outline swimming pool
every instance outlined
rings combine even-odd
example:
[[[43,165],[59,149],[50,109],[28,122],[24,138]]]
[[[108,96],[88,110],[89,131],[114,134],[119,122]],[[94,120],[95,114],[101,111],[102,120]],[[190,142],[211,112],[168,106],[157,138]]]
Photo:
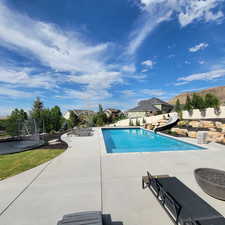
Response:
[[[157,134],[153,132],[142,129],[136,128],[122,128],[104,129],[103,127],[102,131],[107,152],[108,153],[118,153],[141,152],[149,152],[172,151],[179,151],[196,150],[200,150],[204,149],[204,148],[181,141],[165,136]]]

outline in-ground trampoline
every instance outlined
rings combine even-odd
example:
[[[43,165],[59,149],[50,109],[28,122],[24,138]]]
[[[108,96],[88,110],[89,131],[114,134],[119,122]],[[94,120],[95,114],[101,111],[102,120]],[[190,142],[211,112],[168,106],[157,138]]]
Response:
[[[18,140],[16,141],[9,141],[0,143],[0,155],[7,154],[17,153],[20,152],[36,148],[44,144],[44,142],[45,141],[41,140],[38,142],[37,142],[33,140],[24,140],[18,141]]]
[[[17,128],[15,132],[17,135],[16,137],[5,140],[0,141],[0,155],[7,154],[17,153],[20,152],[36,148],[43,145],[45,140],[41,140],[40,137],[39,130],[37,126],[36,122],[33,118],[28,120],[24,121],[17,121]]]

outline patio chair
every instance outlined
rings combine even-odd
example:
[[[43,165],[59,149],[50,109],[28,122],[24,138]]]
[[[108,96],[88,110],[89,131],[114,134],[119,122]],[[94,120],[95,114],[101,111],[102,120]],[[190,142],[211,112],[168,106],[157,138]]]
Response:
[[[162,177],[156,178],[147,171],[147,178],[143,179],[142,187],[144,188],[148,187],[152,192],[161,205],[165,210],[174,223],[174,224],[189,225],[225,225],[225,218],[218,212],[206,202],[190,189],[179,180],[175,177]]]
[[[111,215],[107,214],[102,214],[102,212],[98,211],[90,211],[86,212],[83,212],[68,214],[64,216],[62,220],[58,221],[57,225],[117,225],[123,225],[123,223],[118,221],[119,222],[112,222]]]
[[[85,136],[91,136],[92,134],[92,132],[88,130],[78,130],[77,135],[80,136],[84,137]]]
[[[65,225],[63,224],[70,225],[90,224],[95,225],[103,225],[102,217],[102,213],[97,211],[92,211],[88,212],[84,212],[68,214],[62,217],[64,218],[56,224],[59,225]]]
[[[94,130],[90,127],[87,127],[83,128],[78,128],[83,131],[83,130],[88,131],[92,131]]]

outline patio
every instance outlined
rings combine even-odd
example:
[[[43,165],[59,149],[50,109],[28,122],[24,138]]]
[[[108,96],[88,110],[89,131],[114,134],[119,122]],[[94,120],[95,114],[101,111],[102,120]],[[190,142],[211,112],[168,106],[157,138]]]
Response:
[[[224,146],[212,143],[208,145],[208,150],[202,151],[170,152],[148,153],[114,154],[106,154],[100,133],[100,129],[96,129],[93,136],[87,137],[70,137],[64,136],[63,139],[68,142],[70,149],[52,161],[16,176],[0,182],[0,192],[1,196],[0,209],[0,224],[21,225],[56,225],[57,221],[65,214],[79,211],[100,210],[111,215],[114,221],[122,221],[124,225],[158,225],[173,224],[170,219],[149,190],[142,190],[141,185],[141,178],[148,170],[153,174],[167,174],[177,177],[223,215],[225,216],[225,206],[223,201],[217,200],[205,194],[196,183],[193,173],[194,169],[201,167],[208,167],[225,170],[224,159],[225,155]]]

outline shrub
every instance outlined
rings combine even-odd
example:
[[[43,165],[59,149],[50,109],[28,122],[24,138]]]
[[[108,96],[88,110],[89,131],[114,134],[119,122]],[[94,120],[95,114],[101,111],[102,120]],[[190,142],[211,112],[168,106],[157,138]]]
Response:
[[[186,99],[186,102],[184,106],[184,110],[191,111],[192,109],[191,99],[189,95],[188,95]]]
[[[182,109],[181,106],[179,99],[176,100],[175,111],[177,112],[181,112]]]
[[[140,126],[140,122],[137,118],[136,121],[136,126]]]
[[[132,119],[130,119],[129,122],[129,126],[134,126]]]
[[[146,122],[145,118],[143,117],[142,123],[145,124]]]

